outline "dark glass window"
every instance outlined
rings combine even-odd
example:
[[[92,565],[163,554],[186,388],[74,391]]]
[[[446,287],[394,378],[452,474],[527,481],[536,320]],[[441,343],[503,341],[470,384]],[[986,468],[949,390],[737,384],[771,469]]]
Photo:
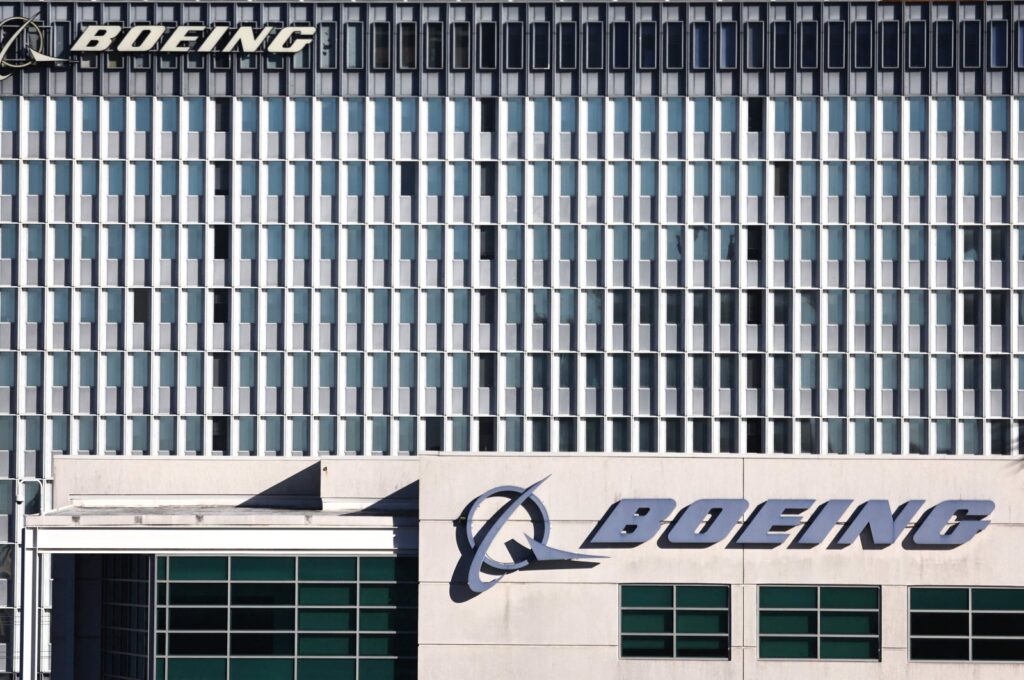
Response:
[[[723,585],[683,585],[659,584],[655,585],[622,585],[620,600],[621,656],[626,657],[729,658],[730,617],[730,587]]]
[[[761,586],[758,593],[759,643],[759,655],[761,659],[849,659],[880,660],[880,589],[876,587]]]
[[[1019,69],[1024,69],[1024,21],[1016,23],[1016,67]]]
[[[840,70],[845,68],[846,47],[845,44],[846,32],[845,23],[838,21],[829,21],[826,24],[827,57],[826,64],[827,69]]]
[[[1008,26],[1006,21],[989,21],[989,68],[998,69],[1008,68]]]
[[[684,22],[674,21],[665,24],[665,66],[667,69],[678,70],[684,68],[685,64],[684,54]]]
[[[911,69],[923,69],[927,67],[927,29],[926,22],[922,21],[909,21],[907,24],[907,39],[908,43],[907,48],[907,66]]]
[[[399,51],[399,69],[404,70],[414,70],[416,67],[418,47],[417,46],[417,25],[413,23],[405,22],[399,24],[398,29]]]
[[[990,588],[920,587],[910,589],[910,659],[915,660],[1012,661],[1024,661],[1024,588]]]
[[[575,22],[564,22],[559,24],[558,68],[564,70],[574,70],[577,66],[577,28]]]
[[[817,22],[811,21],[804,21],[799,23],[800,37],[800,68],[808,70],[817,69],[818,55],[818,26]]]
[[[390,67],[390,40],[391,36],[389,24],[379,22],[372,24],[372,61],[371,65],[374,70],[388,70]]]
[[[615,22],[611,24],[611,68],[615,70],[627,70],[630,66],[630,25],[625,22]]]
[[[470,24],[467,22],[456,22],[451,25],[452,53],[452,68],[456,70],[467,70],[471,68]]]
[[[425,23],[425,68],[428,70],[440,70],[444,68],[444,28],[442,23],[438,22]]]
[[[229,259],[231,253],[230,249],[231,233],[231,226],[222,225],[214,228],[214,257],[217,259]]]
[[[899,68],[900,47],[900,27],[898,22],[894,21],[882,21],[880,25],[880,67],[883,69],[895,69]]]
[[[772,68],[776,70],[786,70],[791,68],[791,54],[792,52],[790,23],[786,21],[772,22]]]
[[[756,70],[760,70],[764,68],[764,22],[756,21],[747,24],[746,29],[746,65],[748,69]]]
[[[696,70],[707,70],[710,66],[710,24],[707,22],[696,22],[692,24],[692,67]]]
[[[522,22],[510,22],[505,25],[505,68],[509,70],[521,70],[524,66],[523,39],[523,26]]]
[[[531,28],[532,32],[532,68],[536,70],[546,70],[550,68],[550,24],[546,22],[538,22],[533,24]]]
[[[478,36],[479,68],[482,70],[495,70],[498,65],[498,51],[497,24],[494,22],[483,22],[478,25]]]
[[[718,47],[719,69],[735,69],[737,65],[737,41],[736,37],[737,27],[736,22],[723,22],[719,24],[719,42]]]
[[[585,67],[589,70],[598,70],[603,69],[604,39],[604,27],[602,23],[596,22],[590,22],[585,25]]]
[[[966,21],[961,23],[962,40],[961,45],[962,63],[962,67],[966,69],[976,69],[981,67],[981,23],[978,21]]]
[[[853,22],[853,68],[863,70],[872,68],[873,54],[873,42],[872,23],[865,21]]]
[[[952,69],[954,65],[954,25],[952,21],[940,21],[935,23],[934,28],[935,56],[935,68],[942,69]]]
[[[641,22],[637,25],[638,31],[638,43],[637,47],[639,68],[643,70],[653,70],[657,68],[657,25],[653,22]]]

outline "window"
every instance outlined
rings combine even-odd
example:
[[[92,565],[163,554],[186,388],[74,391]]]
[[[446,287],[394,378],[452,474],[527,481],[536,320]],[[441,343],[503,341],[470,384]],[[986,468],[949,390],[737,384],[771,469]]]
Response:
[[[417,28],[416,24],[408,22],[398,24],[399,56],[399,69],[404,70],[415,70],[417,63]]]
[[[803,21],[799,23],[800,39],[800,68],[807,70],[816,69],[818,60],[818,27],[817,22],[811,21]]]
[[[981,67],[981,25],[980,21],[973,21],[965,21],[961,23],[961,44],[962,68],[967,69],[976,69]]]
[[[846,30],[844,22],[838,21],[830,21],[826,23],[826,39],[827,43],[826,48],[827,52],[826,67],[833,70],[841,70],[845,68],[846,45],[845,47]]]
[[[550,68],[550,24],[547,22],[537,22],[532,24],[531,41],[531,65],[534,70],[546,70]]]
[[[683,69],[685,65],[684,38],[684,22],[676,21],[665,23],[665,68],[672,70],[679,70]]]
[[[707,22],[696,22],[692,24],[692,68],[696,70],[707,70],[710,66],[710,24]]]
[[[598,70],[603,69],[604,37],[604,27],[602,23],[595,22],[585,23],[585,67],[589,70]]]
[[[952,69],[954,65],[953,49],[954,39],[954,30],[952,21],[939,21],[934,23],[935,68],[940,69]]]
[[[375,70],[388,70],[390,67],[390,25],[385,23],[372,23],[372,58],[371,67]]]
[[[883,21],[879,23],[880,29],[880,67],[883,69],[899,69],[900,43],[900,30],[899,23],[895,21]]]
[[[791,40],[790,23],[787,21],[772,22],[772,68],[776,70],[786,70],[791,68]]]
[[[611,24],[611,68],[614,70],[626,70],[630,68],[630,25],[625,22],[615,22]]]
[[[989,21],[989,67],[995,69],[1003,69],[1008,67],[1008,28],[1007,21]]]
[[[729,659],[730,646],[730,589],[724,585],[622,585],[621,590],[621,657],[708,658]]]
[[[926,22],[922,21],[909,21],[907,24],[907,66],[911,69],[924,69],[927,65],[927,29]]]
[[[471,51],[470,44],[470,24],[467,22],[456,22],[451,25],[452,47],[452,68],[455,70],[467,70],[471,67],[470,58]]]
[[[577,30],[575,22],[563,22],[558,25],[559,30],[558,61],[558,68],[562,70],[572,70],[576,69],[577,55]]]
[[[522,22],[510,22],[505,25],[505,68],[509,70],[520,70],[524,68],[523,37],[523,26]]]
[[[910,588],[910,656],[911,660],[1024,661],[1024,632],[1019,623],[1024,614],[1024,588],[919,588]]]
[[[497,26],[496,22],[483,22],[478,25],[478,36],[479,68],[482,70],[493,70],[497,69],[498,53]]]
[[[1020,21],[1016,23],[1016,67],[1019,69],[1024,69],[1024,21]]]
[[[737,42],[736,35],[737,27],[736,22],[723,22],[719,24],[719,49],[718,53],[719,63],[719,68],[728,70],[735,69],[737,65]]]
[[[871,22],[863,21],[853,22],[853,66],[855,69],[866,70],[872,68],[873,42],[873,26]]]
[[[765,27],[764,22],[750,22],[746,27],[746,68],[757,71],[765,68]]]
[[[444,28],[442,23],[438,22],[430,22],[425,24],[425,70],[440,70],[444,68]]]
[[[880,589],[876,587],[810,586],[762,586],[759,590],[759,655],[761,659],[880,659]]]
[[[657,25],[653,22],[641,22],[637,24],[638,30],[638,43],[637,47],[638,57],[638,65],[641,70],[653,70],[657,68]]]

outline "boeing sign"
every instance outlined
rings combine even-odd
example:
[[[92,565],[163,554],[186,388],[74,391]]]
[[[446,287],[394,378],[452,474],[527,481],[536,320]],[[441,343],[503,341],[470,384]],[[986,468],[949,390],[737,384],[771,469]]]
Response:
[[[868,550],[892,546],[911,527],[901,544],[904,549],[951,549],[965,544],[990,524],[988,518],[996,505],[990,500],[955,499],[929,504],[920,499],[906,500],[896,505],[885,499],[869,499],[854,505],[853,499],[766,499],[752,509],[749,500],[738,498],[697,499],[677,509],[677,501],[669,498],[625,498],[613,504],[593,529],[581,548],[630,548],[657,538],[662,547],[709,547],[727,540],[726,549],[775,548],[788,542],[787,548],[804,549],[820,545],[835,532],[827,547],[838,550],[859,541]],[[460,568],[462,580],[472,593],[480,594],[497,584],[505,574],[524,569],[592,565],[604,556],[549,547],[551,524],[546,508],[535,493],[544,480],[527,487],[501,486],[477,496],[461,519],[463,559]],[[520,553],[510,561],[499,561],[488,554],[498,535],[520,508],[526,512],[533,529],[523,544],[511,539],[505,546]],[[478,530],[473,530],[483,503],[498,496],[507,500]],[[496,576],[489,581],[481,576],[486,570]]]

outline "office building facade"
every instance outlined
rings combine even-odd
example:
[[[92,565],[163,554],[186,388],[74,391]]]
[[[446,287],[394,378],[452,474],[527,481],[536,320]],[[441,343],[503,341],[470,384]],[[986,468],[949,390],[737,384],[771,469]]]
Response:
[[[1024,232],[1024,5],[1001,2],[903,4],[880,2],[670,3],[0,2],[0,199],[0,447],[3,472],[6,655],[0,667],[13,678],[60,677],[144,677],[303,677],[438,673],[459,638],[424,637],[425,596],[447,558],[425,545],[428,462],[497,451],[524,463],[508,484],[524,489],[544,476],[542,454],[591,454],[592,466],[565,472],[609,488],[608,500],[643,493],[624,479],[626,462],[680,472],[669,460],[846,456],[881,472],[896,455],[906,486],[887,489],[894,508],[921,493],[957,499],[955,479],[1015,463],[1024,409]],[[696,634],[699,650],[725,649],[733,661],[706,673],[794,673],[768,657],[849,655],[881,662],[840,671],[856,678],[889,671],[888,651],[915,667],[912,587],[959,586],[940,611],[948,620],[987,615],[970,590],[1024,585],[984,569],[959,582],[933,551],[902,551],[884,549],[920,563],[932,582],[914,582],[906,569],[837,583],[831,560],[869,561],[875,553],[831,552],[805,574],[719,575],[710,561],[703,572],[613,571],[623,630],[605,645],[621,678],[686,672],[687,659],[662,660],[642,671],[627,658],[691,649],[683,629],[628,630],[627,620],[748,622]],[[133,493],[130,485],[57,493],[59,460],[114,457],[117,475],[136,475],[135,459],[229,458],[247,480],[272,458],[395,458],[376,470],[420,487],[420,505],[405,496],[378,509],[394,522],[391,544],[342,540],[337,550],[313,540],[276,551],[260,541],[219,544],[181,538],[117,558],[116,542],[46,541],[121,506],[223,505],[215,490]],[[969,649],[949,673],[1013,673],[1019,666],[982,664],[1021,644],[1015,608],[998,618],[975,659],[970,629],[931,635]],[[94,640],[67,623],[67,601],[95,588],[107,613]],[[779,612],[755,616],[758,588],[804,587],[763,595],[817,622],[802,634]],[[879,477],[810,461],[849,480],[835,498],[883,498],[861,484]],[[290,526],[290,514],[226,513],[225,527]],[[949,555],[976,557],[998,531],[1016,538],[1012,514]],[[331,515],[376,507],[356,476]],[[875,612],[848,624],[865,632],[828,637],[829,601],[842,613]],[[177,580],[204,583],[193,612],[175,614]],[[994,519],[1013,494],[1000,486],[1001,496],[961,496],[995,502]],[[460,504],[491,487],[455,484]],[[596,522],[601,517],[561,505],[566,517]],[[233,625],[270,606],[254,630]],[[496,601],[490,591],[469,599],[466,609]],[[779,621],[766,648],[754,632]],[[162,526],[179,514],[137,513]],[[420,518],[418,542],[406,536],[411,516]],[[803,554],[778,550],[770,559],[799,561]],[[254,592],[255,601],[216,598]]]

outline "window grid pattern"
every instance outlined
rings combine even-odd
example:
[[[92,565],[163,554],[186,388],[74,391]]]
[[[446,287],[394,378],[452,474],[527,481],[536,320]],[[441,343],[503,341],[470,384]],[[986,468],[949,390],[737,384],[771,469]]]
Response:
[[[1024,661],[1024,629],[1020,624],[1024,617],[1024,588],[937,588],[915,587],[910,589],[910,660],[1016,662]]]
[[[881,652],[880,613],[880,589],[876,587],[830,586],[762,586],[758,589],[759,607],[759,656],[763,659],[847,659],[880,660]]]
[[[621,612],[620,628],[621,632],[620,653],[623,658],[665,657],[730,659],[730,590],[728,586],[704,585],[623,585],[620,592]]]
[[[101,665],[100,677],[106,680],[144,680],[149,677],[149,650],[151,590],[150,579],[151,559],[145,556],[100,556],[102,573],[101,588],[102,613],[100,617]]]
[[[156,677],[160,680],[208,679],[224,680],[334,677],[339,678],[414,678],[416,649],[416,568],[415,559],[387,557],[157,557]]]

